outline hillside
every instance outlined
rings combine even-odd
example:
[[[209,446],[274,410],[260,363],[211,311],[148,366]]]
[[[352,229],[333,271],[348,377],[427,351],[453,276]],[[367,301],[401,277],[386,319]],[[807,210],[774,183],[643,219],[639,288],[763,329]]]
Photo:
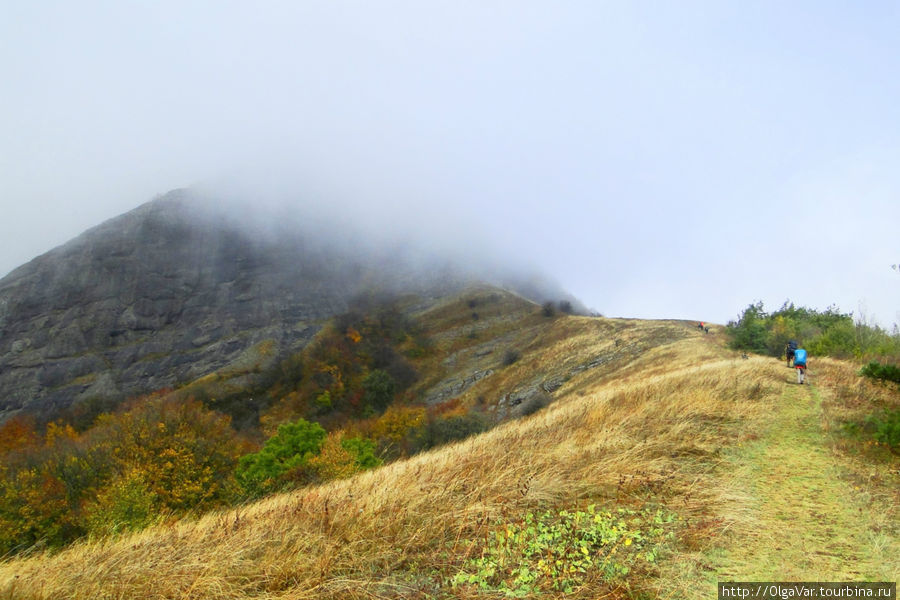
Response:
[[[248,366],[265,366],[305,346],[328,319],[345,311],[359,294],[416,294],[422,299],[441,298],[484,276],[475,265],[458,264],[451,257],[400,244],[375,243],[349,227],[277,211],[237,206],[187,190],[176,190],[104,223],[16,269],[0,281],[0,423],[16,414],[30,414],[46,421],[75,404],[111,407],[128,397],[186,383],[218,371],[242,372],[246,386],[253,377]],[[545,292],[554,301],[565,296],[556,286],[525,281],[510,285],[538,301]],[[488,283],[504,284],[498,277]]]
[[[233,509],[166,523],[129,536],[81,542],[54,554],[41,553],[0,562],[0,597],[13,599],[60,598],[462,598],[503,596],[713,598],[717,580],[897,580],[900,573],[900,474],[897,457],[862,435],[848,435],[844,423],[861,423],[877,407],[898,405],[896,391],[861,381],[850,363],[828,360],[811,362],[811,387],[798,387],[782,362],[757,356],[746,360],[724,348],[719,327],[704,335],[690,323],[542,315],[537,306],[512,295],[480,287],[464,295],[417,307],[411,297],[407,309],[421,321],[434,342],[433,351],[417,359],[416,394],[433,404],[452,402],[493,414],[500,424],[486,433],[348,478],[271,497]],[[546,394],[533,413],[516,419],[529,398]]]

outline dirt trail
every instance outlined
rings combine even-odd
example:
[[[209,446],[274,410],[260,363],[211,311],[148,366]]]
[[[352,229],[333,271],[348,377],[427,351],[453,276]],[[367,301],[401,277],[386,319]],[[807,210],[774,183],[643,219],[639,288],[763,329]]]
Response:
[[[731,502],[733,528],[728,534],[729,542],[724,550],[711,559],[717,581],[826,581],[896,580],[898,576],[898,541],[872,530],[869,512],[856,500],[853,485],[843,478],[840,460],[830,451],[823,427],[821,400],[815,387],[786,384],[781,400],[773,413],[770,427],[757,441],[743,447],[731,457]]]

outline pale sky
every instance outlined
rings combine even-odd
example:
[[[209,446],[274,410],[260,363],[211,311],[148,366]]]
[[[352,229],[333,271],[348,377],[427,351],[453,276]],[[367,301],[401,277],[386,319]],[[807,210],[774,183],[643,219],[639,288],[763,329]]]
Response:
[[[607,316],[693,319],[724,323],[757,299],[774,311],[786,299],[821,310],[832,304],[887,325],[900,321],[900,235],[900,6],[896,1],[646,2],[487,0],[180,2],[0,1],[0,275],[99,223],[174,188],[240,178],[248,189],[280,190],[298,204],[332,203],[349,213],[381,218],[386,226],[435,228],[464,245],[480,235],[505,254],[531,260],[582,301]]]

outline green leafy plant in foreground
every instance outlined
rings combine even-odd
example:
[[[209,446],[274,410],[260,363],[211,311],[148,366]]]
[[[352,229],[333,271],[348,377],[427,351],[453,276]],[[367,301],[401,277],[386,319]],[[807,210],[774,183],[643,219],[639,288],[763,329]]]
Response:
[[[552,591],[570,593],[591,580],[600,580],[615,584],[625,584],[626,577],[636,568],[649,566],[655,563],[666,542],[673,535],[669,526],[674,520],[674,514],[646,510],[639,512],[621,508],[615,511],[603,511],[591,504],[585,511],[549,511],[538,514],[528,513],[520,523],[499,523],[486,539],[480,557],[468,559],[452,581],[453,587],[468,586],[487,592],[499,592],[508,597],[524,597]]]

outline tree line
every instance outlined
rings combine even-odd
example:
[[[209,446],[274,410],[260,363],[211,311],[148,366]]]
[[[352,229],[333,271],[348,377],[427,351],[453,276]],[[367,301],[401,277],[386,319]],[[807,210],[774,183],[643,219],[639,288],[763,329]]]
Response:
[[[897,359],[900,355],[900,333],[895,325],[893,331],[888,331],[875,324],[868,323],[865,318],[854,318],[852,313],[843,313],[833,306],[821,311],[804,307],[798,307],[787,301],[777,311],[767,312],[761,301],[748,305],[736,320],[728,322],[726,330],[731,348],[778,357],[782,356],[789,340],[796,340],[813,355],[858,360],[880,358]]]

